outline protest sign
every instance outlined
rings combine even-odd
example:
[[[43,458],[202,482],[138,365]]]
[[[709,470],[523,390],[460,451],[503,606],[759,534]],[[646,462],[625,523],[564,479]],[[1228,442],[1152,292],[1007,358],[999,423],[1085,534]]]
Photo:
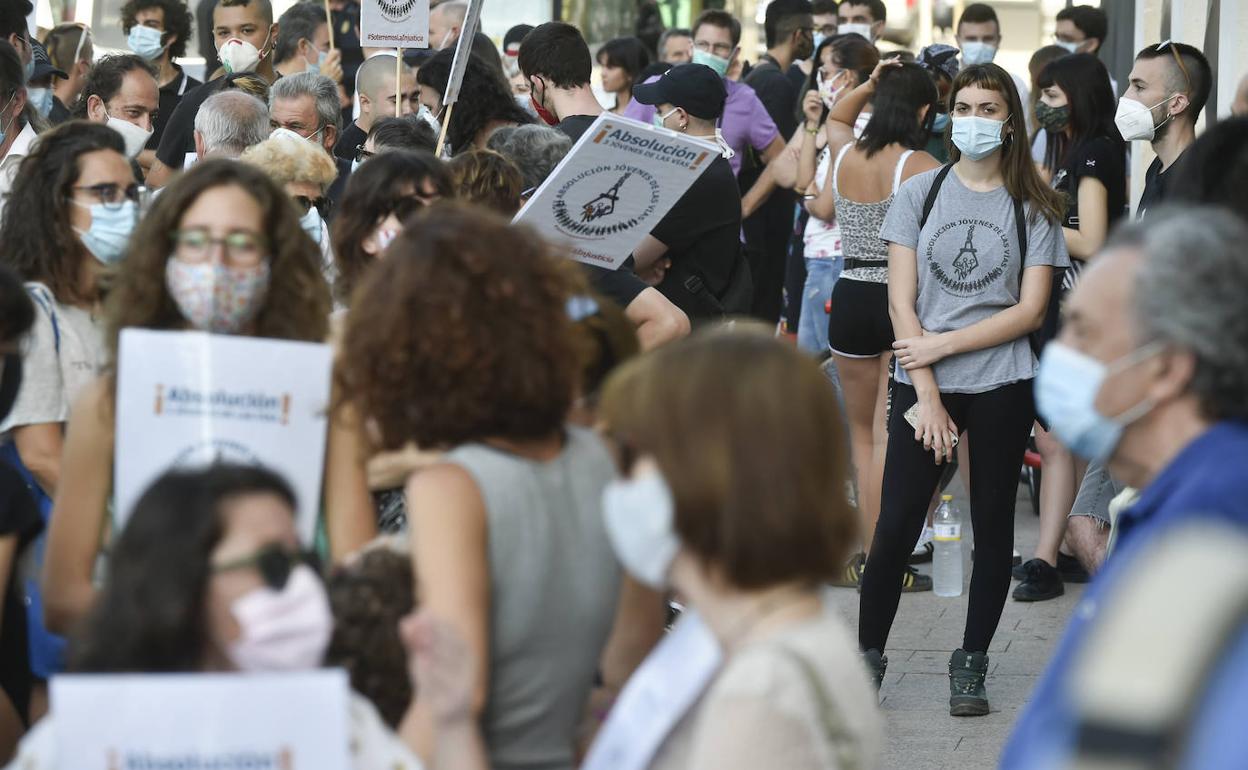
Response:
[[[320,501],[326,438],[332,354],[328,345],[201,333],[126,329],[121,334],[116,398],[115,521],[121,527],[144,490],[161,474],[172,467],[198,467],[217,461],[262,465],[282,475],[292,486],[298,498],[298,530],[305,543],[313,540]]]
[[[514,221],[528,224],[553,241],[568,246],[575,260],[609,269],[618,268],[721,152],[715,143],[614,115],[605,113],[596,120],[517,215]]]
[[[361,11],[361,46],[368,47],[395,48],[428,48],[429,0],[362,0]]]
[[[50,681],[57,768],[61,770],[209,770],[341,770],[350,766],[349,695],[347,676],[343,670],[323,670],[285,674],[59,675]]]
[[[446,88],[443,93],[442,104],[446,107],[434,154],[439,157],[447,157],[444,152],[447,133],[461,89],[466,67],[472,52],[472,47],[479,20],[483,0],[468,0],[468,6],[456,45],[454,57]]]

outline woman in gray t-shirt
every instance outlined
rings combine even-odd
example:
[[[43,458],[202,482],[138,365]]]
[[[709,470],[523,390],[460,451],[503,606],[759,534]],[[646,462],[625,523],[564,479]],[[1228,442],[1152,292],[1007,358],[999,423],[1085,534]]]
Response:
[[[899,580],[941,476],[941,463],[950,460],[959,435],[968,434],[971,469],[970,505],[977,545],[963,643],[950,662],[950,708],[952,715],[987,715],[988,704],[983,684],[988,662],[986,653],[999,620],[1010,582],[1016,482],[1034,415],[1031,385],[1038,364],[1027,337],[1044,322],[1054,269],[1070,265],[1060,228],[1061,200],[1038,176],[1028,152],[1023,107],[1008,72],[992,64],[968,67],[956,77],[951,92],[952,166],[917,175],[902,185],[882,227],[881,238],[889,243],[889,306],[896,337],[897,375],[885,465],[880,518],[862,585],[859,642],[880,677],[886,661],[881,655],[897,609]]]

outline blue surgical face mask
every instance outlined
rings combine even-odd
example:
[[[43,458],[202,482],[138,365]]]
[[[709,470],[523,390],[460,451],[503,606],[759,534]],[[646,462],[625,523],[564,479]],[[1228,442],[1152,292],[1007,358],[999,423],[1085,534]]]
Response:
[[[300,219],[301,226],[311,239],[319,245],[321,241],[322,233],[322,220],[319,212],[315,207],[311,207]]]
[[[152,61],[161,57],[164,50],[164,46],[161,41],[163,33],[159,30],[141,25],[132,26],[126,43],[134,53],[147,61]]]
[[[49,114],[53,104],[53,92],[48,88],[27,88],[27,100],[40,115],[47,117]]]
[[[679,108],[674,108],[666,114],[660,115],[657,110],[653,116],[652,121],[655,126],[659,128],[666,128],[665,121],[670,117],[677,112]]]
[[[978,116],[954,116],[952,120],[952,141],[961,153],[972,160],[980,160],[990,155],[1003,144],[1003,129],[1006,121],[1000,121]]]
[[[24,64],[23,77],[23,85],[29,82],[33,76],[35,68],[35,62],[32,51],[32,59]]]
[[[727,58],[723,58],[702,50],[695,48],[693,52],[692,63],[707,66],[713,70],[721,77],[725,77],[732,61]]]
[[[950,123],[950,117],[948,113],[937,113],[934,118],[932,130],[935,133],[943,134]]]
[[[137,218],[137,204],[129,199],[114,208],[98,203],[88,206],[93,221],[85,232],[78,231],[80,239],[97,260],[107,265],[118,263],[123,256]],[[75,205],[85,205],[75,201]]]
[[[329,55],[327,51],[318,51],[318,58],[315,64],[308,64],[308,71],[320,74],[322,72]]]
[[[967,66],[991,63],[995,58],[997,51],[996,47],[980,41],[968,41],[962,45],[961,49],[962,59],[962,63]]]
[[[1125,428],[1151,410],[1154,404],[1146,400],[1115,417],[1107,417],[1096,411],[1095,402],[1106,379],[1116,372],[1134,365],[1161,351],[1162,345],[1158,343],[1144,346],[1109,364],[1104,363],[1055,340],[1045,347],[1035,384],[1037,409],[1057,438],[1075,454],[1089,460],[1108,460],[1119,443]]]
[[[821,32],[815,32],[813,36],[813,41],[814,51],[817,52],[822,44],[827,38],[827,36]]]

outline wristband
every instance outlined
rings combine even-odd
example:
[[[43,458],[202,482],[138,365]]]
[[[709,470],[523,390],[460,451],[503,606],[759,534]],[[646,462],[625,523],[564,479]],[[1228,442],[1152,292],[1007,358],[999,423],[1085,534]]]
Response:
[[[804,129],[808,135],[814,136],[818,134],[820,127],[818,126],[814,127],[813,129],[809,127],[809,124],[805,124]]]

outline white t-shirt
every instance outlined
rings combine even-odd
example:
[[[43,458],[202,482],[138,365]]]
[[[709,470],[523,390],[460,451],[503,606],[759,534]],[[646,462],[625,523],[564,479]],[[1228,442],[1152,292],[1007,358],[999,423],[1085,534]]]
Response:
[[[834,259],[843,256],[841,230],[835,218],[827,222],[812,215],[808,219],[803,235],[804,243],[804,258],[809,259]],[[821,192],[825,186],[831,161],[831,153],[826,146],[819,153],[814,181]],[[860,137],[871,116],[871,112],[859,113],[853,129],[855,138]]]
[[[87,310],[57,302],[49,289],[43,283],[31,282],[25,285],[35,307],[35,323],[24,346],[23,378],[13,409],[0,426],[0,432],[6,433],[17,427],[38,424],[67,422],[72,405],[84,388],[99,376],[106,362],[102,320],[94,318]]]

